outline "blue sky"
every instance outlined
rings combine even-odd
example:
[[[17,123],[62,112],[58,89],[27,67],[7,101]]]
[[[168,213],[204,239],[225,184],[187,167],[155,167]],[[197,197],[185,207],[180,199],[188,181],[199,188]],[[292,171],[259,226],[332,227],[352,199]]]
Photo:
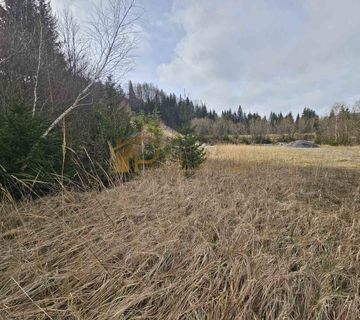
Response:
[[[126,77],[137,82],[150,82],[170,92],[189,95],[192,99],[204,101],[212,108],[218,111],[231,107],[235,109],[241,104],[245,110],[267,114],[271,111],[296,112],[302,110],[305,106],[314,108],[321,113],[326,113],[335,102],[352,103],[360,98],[360,0],[162,0],[138,0],[138,5],[144,9],[140,24],[141,29],[140,44],[137,54],[136,68]],[[93,8],[89,3],[101,0],[51,0],[52,5],[59,15],[64,7],[70,8],[79,21],[84,21]]]

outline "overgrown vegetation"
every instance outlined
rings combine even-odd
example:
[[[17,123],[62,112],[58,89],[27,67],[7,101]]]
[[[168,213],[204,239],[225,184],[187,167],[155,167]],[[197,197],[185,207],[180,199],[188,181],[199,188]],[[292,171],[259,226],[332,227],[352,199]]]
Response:
[[[360,162],[358,149],[339,147],[302,150],[293,149],[297,163],[292,160],[287,148],[227,145],[231,150],[213,147],[205,164],[191,179],[186,179],[176,167],[161,167],[136,180],[104,192],[68,193],[15,207],[0,207],[2,219],[0,230],[2,244],[0,248],[0,318],[9,319],[109,319],[113,318],[134,319],[277,319],[334,319],[357,320],[360,311],[359,288],[359,275],[360,267],[358,255],[360,227],[359,166]],[[334,155],[340,159],[352,159],[354,167],[347,167],[347,162],[338,162],[336,168],[326,166],[334,161]]]
[[[0,112],[1,118],[0,139],[2,149],[0,155],[1,174],[0,189],[9,192],[17,197],[21,194],[28,194],[49,189],[54,181],[69,182],[83,185],[87,180],[90,187],[94,182],[83,177],[90,175],[107,181],[110,175],[108,141],[113,142],[118,138],[123,139],[136,133],[140,130],[134,123],[136,116],[131,110],[127,96],[111,75],[125,73],[132,64],[131,58],[136,39],[134,25],[138,17],[138,13],[133,1],[121,1],[107,0],[97,7],[88,26],[89,33],[85,34],[68,11],[59,21],[53,15],[49,2],[41,0],[6,0],[0,4]]]

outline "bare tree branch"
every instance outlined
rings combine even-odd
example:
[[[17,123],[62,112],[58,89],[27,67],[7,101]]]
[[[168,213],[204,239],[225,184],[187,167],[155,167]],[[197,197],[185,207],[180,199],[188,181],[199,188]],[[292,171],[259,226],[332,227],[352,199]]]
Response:
[[[132,58],[131,54],[136,47],[136,39],[135,22],[140,18],[135,9],[135,0],[106,0],[104,4],[103,1],[92,17],[88,30],[89,46],[91,47],[92,57],[88,70],[89,83],[78,95],[72,105],[56,118],[42,136],[44,138],[57,126],[62,119],[79,106],[80,102],[88,96],[91,89],[97,81],[110,74],[114,74],[121,77],[131,69],[132,65]]]
[[[88,66],[88,62],[86,58],[86,51],[89,49],[85,42],[82,38],[80,34],[80,27],[79,25],[73,16],[72,13],[67,10],[64,10],[62,19],[60,25],[60,31],[65,57],[67,61],[70,72],[75,75],[84,75],[86,70]]]

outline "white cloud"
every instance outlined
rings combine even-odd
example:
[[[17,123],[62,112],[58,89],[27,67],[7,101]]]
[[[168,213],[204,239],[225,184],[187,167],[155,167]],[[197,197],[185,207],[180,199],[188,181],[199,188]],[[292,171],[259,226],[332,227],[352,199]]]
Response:
[[[52,0],[51,5],[60,22],[62,17],[65,10],[69,10],[73,15],[79,24],[81,36],[86,40],[88,29],[88,22],[91,21],[92,15],[96,13],[97,7],[102,5],[106,6],[106,1],[102,0]],[[129,35],[129,37],[135,37],[137,45],[136,50],[132,53],[135,57],[144,55],[148,54],[151,50],[150,39],[150,35],[144,28],[139,21],[133,25],[132,34]],[[141,7],[136,7],[137,12],[140,16],[142,13]],[[139,66],[140,69],[146,69],[146,66],[140,63]],[[117,80],[117,75],[113,75]],[[87,54],[90,55],[91,51]],[[126,80],[122,78],[118,79]]]
[[[265,113],[270,110],[287,111],[297,111],[306,105],[320,110],[329,106],[336,101],[352,99],[360,94],[359,86],[360,78],[360,0],[306,0],[302,1],[286,0],[194,0],[175,0],[172,18],[184,28],[185,35],[178,43],[170,62],[158,66],[158,72],[161,83],[191,90],[191,94],[206,101],[214,108],[235,107],[240,103],[247,108]]]
[[[70,11],[77,19],[81,21],[88,20],[88,16],[94,8],[94,5],[99,3],[99,0],[52,0],[51,5],[55,12],[60,17],[65,9]]]

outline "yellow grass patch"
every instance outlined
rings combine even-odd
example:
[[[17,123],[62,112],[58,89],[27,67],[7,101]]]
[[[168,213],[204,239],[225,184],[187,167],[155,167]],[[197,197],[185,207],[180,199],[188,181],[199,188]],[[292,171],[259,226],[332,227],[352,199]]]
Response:
[[[319,148],[294,148],[282,146],[259,146],[237,145],[218,145],[208,147],[208,158],[215,160],[223,160],[234,161],[239,165],[249,163],[268,163],[280,165],[283,164],[298,166],[328,167],[335,168],[360,169],[360,147],[337,147],[323,146]]]

